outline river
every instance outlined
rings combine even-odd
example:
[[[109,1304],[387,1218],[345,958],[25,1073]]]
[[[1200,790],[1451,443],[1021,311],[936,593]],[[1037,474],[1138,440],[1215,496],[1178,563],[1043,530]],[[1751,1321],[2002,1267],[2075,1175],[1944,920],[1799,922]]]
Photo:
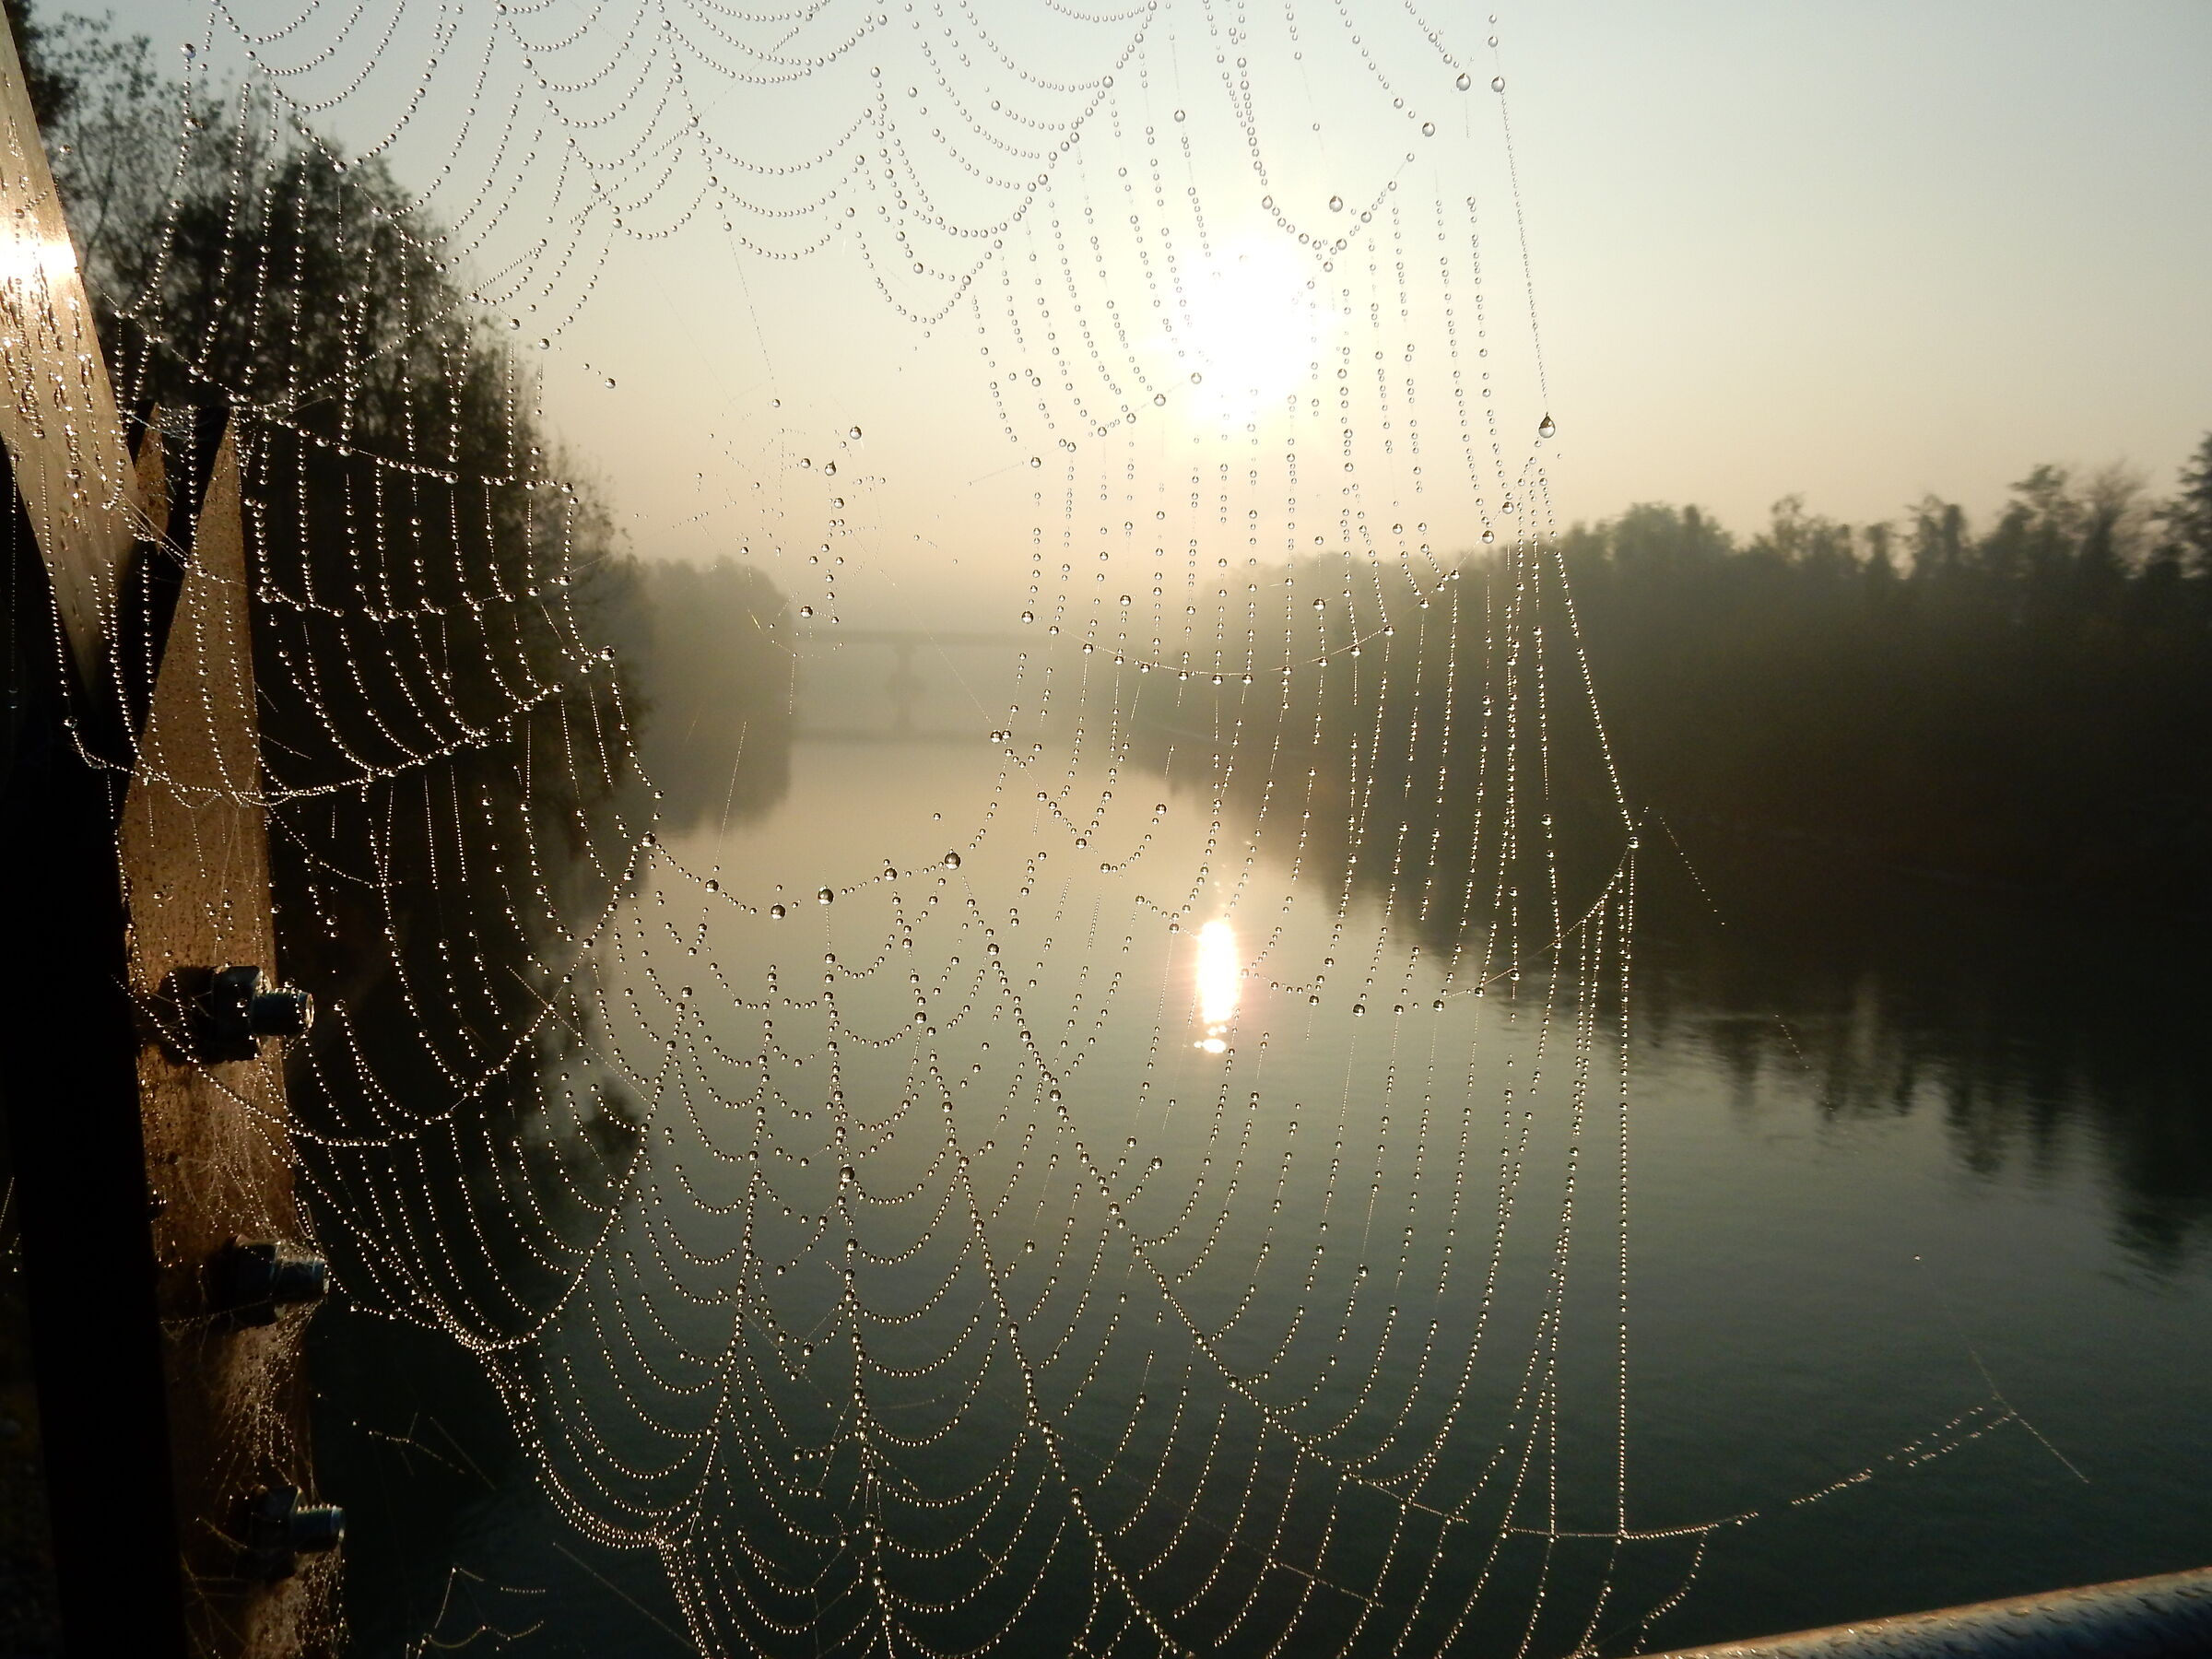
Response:
[[[1627,994],[1626,1392],[1618,1370],[1620,1018],[1605,951],[1583,978],[1531,959],[1518,982],[1453,967],[1300,834],[1266,832],[1199,767],[1158,775],[1095,732],[1081,750],[1044,727],[1006,741],[958,710],[885,736],[849,724],[794,744],[787,794],[752,820],[668,836],[600,938],[590,1040],[561,1063],[571,1084],[622,1072],[641,1162],[597,1263],[500,1403],[478,1364],[436,1335],[333,1310],[321,1338],[325,1475],[352,1514],[348,1601],[362,1652],[529,1629],[518,1653],[689,1653],[661,1560],[615,1535],[688,1514],[698,1530],[829,1536],[870,1509],[918,1588],[970,1571],[919,1561],[930,1524],[884,1494],[997,1456],[1018,1488],[1041,1446],[1024,1413],[1055,1422],[1059,1458],[1167,1596],[1206,1616],[1257,1540],[1339,1588],[1370,1572],[1373,1650],[1434,1651],[1502,1525],[1510,1468],[1515,1524],[1584,1532],[1685,1535],[1501,1549],[1464,1651],[1512,1651],[1548,1571],[1533,1652],[1565,1652],[1591,1618],[1615,1653],[1695,1565],[1695,1582],[1647,1638],[1672,1646],[2200,1564],[2212,1536],[2212,1163],[2189,985],[2135,934],[2083,932],[2009,903],[1797,856],[1755,879],[1715,836],[1678,826],[1702,888],[1667,835],[1645,832]],[[1418,1443],[1433,1464],[1392,1489],[1458,1515],[1474,1554],[1326,1465],[1386,1467]],[[995,1630],[1022,1583],[1058,1583],[1016,1525],[969,1614]],[[816,1448],[805,1513],[764,1492],[745,1465]],[[1231,1478],[1190,1465],[1189,1429],[1153,1420],[1171,1371]],[[1240,1400],[1298,1394],[1282,1442],[1238,1425]],[[1251,1626],[1278,1630],[1288,1592],[1253,1570]],[[723,1592],[758,1562],[691,1594],[728,1632],[748,1628]],[[1308,1608],[1289,1653],[1359,1628]]]

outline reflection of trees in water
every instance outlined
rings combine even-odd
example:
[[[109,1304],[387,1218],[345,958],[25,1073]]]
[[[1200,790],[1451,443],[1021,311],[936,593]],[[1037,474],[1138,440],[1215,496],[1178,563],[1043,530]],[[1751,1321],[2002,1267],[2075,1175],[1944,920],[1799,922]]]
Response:
[[[1799,1080],[1829,1113],[1850,1118],[1940,1110],[1958,1162],[1978,1174],[2049,1171],[2090,1147],[2111,1173],[2120,1237],[2147,1266],[2169,1266],[2212,1225],[2212,1125],[2203,1111],[2212,1076],[2194,1031],[2211,983],[2174,929],[2147,926],[2137,918],[1954,888],[1688,825],[1680,832],[1728,924],[1724,928],[1660,833],[1641,882],[1647,924],[1641,967],[1642,1034],[1658,1044],[1690,1037],[1724,1059],[1747,1093],[1761,1082]]]
[[[1641,1035],[1663,1042],[1690,1032],[1750,1089],[1759,1080],[1805,1076],[1831,1112],[1942,1111],[1959,1162],[1981,1172],[2050,1166],[2090,1139],[2112,1174],[2123,1237],[2147,1264],[2169,1263],[2212,1218],[2212,1128],[2202,1108],[2212,1076],[2188,1024],[2212,984],[2181,946],[2189,881],[2174,889],[2178,911],[2129,910],[2101,886],[2021,892],[1906,874],[1876,860],[1920,834],[1948,839],[1968,820],[1937,802],[1925,827],[1890,825],[1902,782],[1853,816],[1815,812],[1850,776],[1805,781],[1854,704],[1821,677],[1852,652],[1806,649],[1826,603],[1852,612],[1835,629],[1864,633],[1860,587],[1900,581],[1893,566],[1853,567],[1830,535],[1799,560],[1759,545],[1736,574],[1775,614],[1738,607],[1731,671],[1710,662],[1711,593],[1645,602],[1668,582],[1665,559],[1575,578],[1591,647],[1608,708],[1633,711],[1613,734],[1640,826]],[[1134,758],[1171,776],[1216,775],[1283,856],[1296,841],[1318,887],[1362,895],[1434,955],[1449,958],[1489,935],[1540,945],[1543,918],[1501,908],[1548,881],[1540,818],[1551,815],[1564,916],[1574,917],[1601,888],[1625,848],[1556,582],[1545,571],[1471,559],[1424,595],[1399,573],[1296,568],[1285,613],[1226,636],[1250,639],[1254,676],[1127,672]],[[2079,789],[2068,787],[2046,829],[2021,826],[2004,855],[2067,843],[2081,830]],[[1677,824],[1714,899],[1686,875],[1661,818],[1678,794],[1696,805]],[[1928,607],[1956,606],[1962,638],[1986,632],[1972,598],[1936,587]],[[2144,611],[2140,625],[2167,641],[2166,669],[2183,661],[2174,613]],[[1737,802],[1728,781],[1771,749],[1763,795]],[[1881,710],[1860,707],[1853,757],[1879,750]],[[1941,752],[1941,704],[1921,711],[1917,743]],[[1705,552],[1707,586],[1729,584],[1724,537]],[[1995,780],[1971,810],[2030,787],[2032,779]],[[2101,875],[2143,877],[2146,840]],[[1286,779],[1311,817],[1283,819]],[[1517,674],[1520,740],[1504,734]],[[1762,829],[1769,796],[1794,808]],[[2157,730],[2127,735],[2140,761]],[[1540,688],[1549,722],[1540,739],[1534,724]],[[2001,595],[2002,580],[1984,571],[1970,580]],[[1298,664],[1287,699],[1275,668]],[[1962,717],[1987,720],[1990,691]],[[1992,539],[2025,534],[2018,513]],[[2126,581],[2156,584],[2155,563]],[[1541,624],[1549,652],[1526,646]]]

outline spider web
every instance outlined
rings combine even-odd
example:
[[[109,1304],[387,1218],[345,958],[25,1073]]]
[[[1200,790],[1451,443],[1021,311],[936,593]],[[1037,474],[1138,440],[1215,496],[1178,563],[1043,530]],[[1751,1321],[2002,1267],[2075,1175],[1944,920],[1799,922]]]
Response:
[[[98,120],[63,163],[126,404],[224,403],[241,443],[283,967],[324,1008],[291,1072],[306,1216],[354,1311],[440,1332],[482,1365],[546,1493],[583,1534],[658,1555],[701,1653],[1559,1653],[1641,1648],[1742,1512],[1648,1525],[1634,1484],[1631,1028],[1640,838],[1611,760],[1554,536],[1553,424],[1496,38],[1406,6],[865,6],[217,5],[159,112],[167,194],[120,202],[96,174]],[[701,511],[790,596],[759,588],[734,653],[767,665],[746,708],[691,707],[687,727],[742,727],[701,807],[649,747],[680,724],[681,688],[641,693],[683,611],[554,439],[545,386],[573,363],[614,390],[618,335],[592,332],[656,247],[722,249],[768,331],[790,282],[853,283],[900,328],[959,343],[990,426],[967,437],[1025,560],[985,629],[1017,637],[915,822],[850,793],[797,842],[746,839],[806,696],[865,672],[840,582],[924,588],[935,568],[905,523],[916,485],[872,470],[886,429],[796,392],[770,423],[707,432],[728,464]],[[1953,1449],[2012,1418],[1994,1397],[1826,1492]]]

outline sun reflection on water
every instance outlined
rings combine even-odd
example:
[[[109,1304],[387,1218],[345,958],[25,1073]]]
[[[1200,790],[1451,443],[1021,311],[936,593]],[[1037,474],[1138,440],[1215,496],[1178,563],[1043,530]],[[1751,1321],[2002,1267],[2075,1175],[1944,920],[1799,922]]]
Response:
[[[1235,933],[1230,922],[1219,919],[1205,924],[1198,935],[1196,979],[1200,1020],[1206,1035],[1194,1045],[1206,1053],[1218,1054],[1226,1052],[1228,1027],[1236,1011],[1241,973]]]

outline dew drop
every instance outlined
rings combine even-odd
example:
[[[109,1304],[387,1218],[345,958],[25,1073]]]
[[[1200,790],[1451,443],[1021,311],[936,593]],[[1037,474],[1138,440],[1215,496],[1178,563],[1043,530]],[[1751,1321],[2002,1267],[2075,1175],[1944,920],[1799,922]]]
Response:
[[[1466,73],[1463,72],[1456,78],[1455,85],[1460,91],[1467,91],[1471,87],[1472,83],[1471,76]]]
[[[1537,431],[1539,438],[1548,439],[1554,436],[1557,430],[1556,423],[1549,415],[1546,414],[1538,425]]]
[[[1505,88],[1505,81],[1503,76],[1497,76],[1492,78],[1490,85],[1493,91],[1501,93]]]
[[[961,860],[958,853],[949,851],[943,856],[943,866],[947,869],[959,869],[961,865]]]
[[[1330,210],[1334,212],[1343,212],[1344,205],[1343,198],[1339,195],[1334,195],[1330,198],[1329,205]]]
[[[818,902],[824,905],[829,905],[832,903],[836,896],[832,888],[824,888],[818,890]]]
[[[786,907],[780,903],[771,905],[768,912],[771,918],[776,920],[782,920],[787,914]]]

